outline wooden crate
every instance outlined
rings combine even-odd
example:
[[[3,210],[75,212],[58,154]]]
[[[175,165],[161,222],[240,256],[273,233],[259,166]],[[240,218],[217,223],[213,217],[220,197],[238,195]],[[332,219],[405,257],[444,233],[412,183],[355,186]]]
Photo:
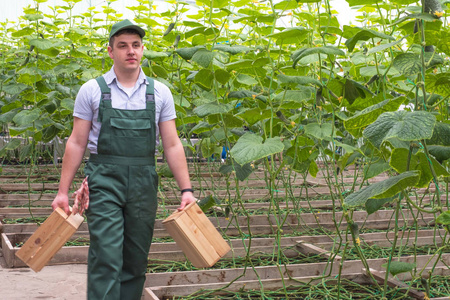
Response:
[[[197,204],[194,202],[187,206],[184,210],[175,212],[162,222],[166,229],[184,253],[188,259],[196,268],[212,267],[217,261],[231,250],[229,245],[206,216]]]
[[[76,231],[84,220],[83,216],[77,215],[72,215],[68,216],[61,208],[57,208],[16,253],[16,256],[29,266],[34,272],[39,272],[56,253],[70,238]]]

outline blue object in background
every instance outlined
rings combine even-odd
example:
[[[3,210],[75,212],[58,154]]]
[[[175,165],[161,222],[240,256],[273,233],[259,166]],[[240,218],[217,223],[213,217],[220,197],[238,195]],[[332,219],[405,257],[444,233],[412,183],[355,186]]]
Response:
[[[224,146],[223,149],[221,156],[222,159],[226,159],[227,157],[227,150],[229,150],[229,148]]]

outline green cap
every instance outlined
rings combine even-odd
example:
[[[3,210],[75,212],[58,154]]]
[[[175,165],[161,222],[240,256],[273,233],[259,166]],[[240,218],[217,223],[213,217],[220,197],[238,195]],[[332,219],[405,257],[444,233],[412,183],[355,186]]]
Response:
[[[140,27],[134,24],[133,24],[130,20],[126,19],[117,23],[116,23],[112,26],[109,38],[110,38],[120,31],[126,29],[133,29],[137,31],[141,38],[145,36],[145,31]]]

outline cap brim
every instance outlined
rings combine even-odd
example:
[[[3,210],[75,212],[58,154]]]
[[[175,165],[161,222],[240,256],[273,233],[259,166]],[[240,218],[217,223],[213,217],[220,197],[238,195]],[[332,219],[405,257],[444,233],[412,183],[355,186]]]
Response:
[[[114,35],[121,31],[122,31],[126,29],[132,29],[137,31],[141,38],[145,36],[146,32],[142,28],[138,26],[133,24],[134,25],[131,25],[125,26],[121,28],[115,32],[110,34],[110,38]]]

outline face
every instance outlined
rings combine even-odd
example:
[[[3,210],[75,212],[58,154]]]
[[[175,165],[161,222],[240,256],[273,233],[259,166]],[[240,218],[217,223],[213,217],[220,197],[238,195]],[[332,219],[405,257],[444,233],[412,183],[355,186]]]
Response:
[[[126,33],[116,36],[115,35],[112,47],[108,45],[108,50],[109,56],[113,59],[116,70],[120,72],[131,72],[135,71],[140,68],[140,64],[143,53],[144,46],[139,35],[137,34],[131,34]]]

